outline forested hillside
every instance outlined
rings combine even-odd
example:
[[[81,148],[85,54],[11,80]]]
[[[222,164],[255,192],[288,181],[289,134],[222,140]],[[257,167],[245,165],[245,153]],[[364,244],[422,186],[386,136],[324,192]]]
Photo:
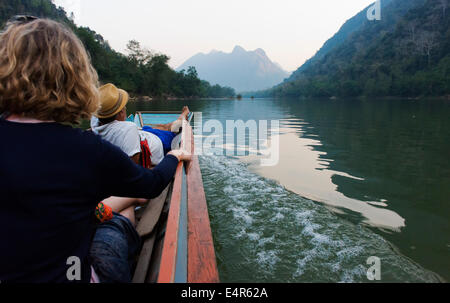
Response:
[[[344,23],[337,33],[333,37],[326,41],[316,54],[296,70],[287,81],[292,81],[299,77],[303,71],[305,71],[312,63],[317,61],[321,59],[336,47],[337,47],[345,43],[350,36],[350,35],[359,30],[368,22],[367,17],[367,8],[362,11]],[[382,9],[392,2],[394,0],[382,0],[381,5]],[[423,2],[424,0],[418,0]]]
[[[53,19],[65,23],[72,28],[84,44],[90,54],[94,66],[98,72],[100,79],[103,83],[111,82],[135,95],[145,95],[155,97],[230,97],[236,95],[233,89],[216,85],[212,86],[207,82],[199,79],[195,68],[176,72],[168,66],[169,57],[163,54],[153,53],[144,48],[136,41],[129,41],[127,55],[122,54],[112,49],[102,36],[89,28],[76,26],[68,17],[66,13],[62,8],[58,8],[49,0],[1,0],[0,5],[0,23],[2,28],[10,17],[19,14],[26,14]]]
[[[343,27],[349,34],[337,33],[344,39],[327,48],[325,53],[320,52],[303,66],[288,80],[272,89],[256,94],[258,96],[288,96],[292,97],[305,96],[323,97],[342,96],[397,96],[401,97],[444,96],[450,94],[450,19],[449,0],[390,0],[382,8],[382,20],[376,21],[360,20],[366,14],[366,10],[358,14],[353,31]]]

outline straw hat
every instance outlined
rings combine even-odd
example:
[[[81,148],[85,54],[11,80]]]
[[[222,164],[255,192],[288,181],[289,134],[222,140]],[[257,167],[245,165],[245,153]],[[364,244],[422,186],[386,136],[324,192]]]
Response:
[[[126,105],[129,99],[129,96],[127,92],[121,89],[118,89],[115,85],[111,84],[107,84],[99,88],[100,94],[100,108],[97,113],[96,116],[101,119],[104,119],[112,117],[119,113]]]

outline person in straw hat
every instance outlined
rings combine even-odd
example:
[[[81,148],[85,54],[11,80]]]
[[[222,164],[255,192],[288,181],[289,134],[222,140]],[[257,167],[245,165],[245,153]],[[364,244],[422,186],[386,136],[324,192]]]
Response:
[[[181,116],[175,121],[168,124],[159,124],[152,127],[145,126],[141,131],[134,123],[126,121],[127,116],[126,107],[129,97],[127,92],[110,83],[100,87],[100,101],[101,105],[95,117],[91,118],[91,127],[93,132],[113,144],[117,146],[138,164],[142,164],[142,142],[147,141],[151,156],[151,162],[152,166],[158,165],[164,157],[172,148],[172,143],[179,133],[183,119],[186,120],[189,113],[188,107],[184,107]]]

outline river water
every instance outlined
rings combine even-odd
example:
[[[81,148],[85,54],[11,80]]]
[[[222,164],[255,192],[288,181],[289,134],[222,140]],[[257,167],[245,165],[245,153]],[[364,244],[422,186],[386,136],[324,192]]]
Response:
[[[373,256],[379,258],[381,263],[381,282],[430,282],[450,279],[450,101],[375,100],[324,100],[246,99],[241,100],[205,100],[133,102],[128,105],[128,113],[138,110],[180,110],[183,105],[188,105],[192,111],[202,113],[202,126],[195,120],[198,143],[208,139],[212,134],[205,131],[199,135],[199,129],[212,119],[220,121],[224,126],[224,149],[235,148],[238,142],[225,143],[232,134],[226,131],[226,120],[261,121],[279,121],[279,131],[268,137],[267,146],[279,145],[279,161],[275,166],[264,167],[259,164],[263,155],[253,154],[241,156],[213,155],[201,155],[200,160],[212,227],[221,281],[226,282],[367,282],[368,258]]]

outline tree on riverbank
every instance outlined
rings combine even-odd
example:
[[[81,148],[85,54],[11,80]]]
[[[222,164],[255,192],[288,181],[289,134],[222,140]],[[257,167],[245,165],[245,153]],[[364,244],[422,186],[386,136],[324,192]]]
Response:
[[[176,72],[168,66],[169,57],[163,54],[154,53],[142,47],[138,41],[131,40],[128,45],[128,55],[117,52],[111,48],[107,41],[99,34],[87,27],[77,27],[62,8],[58,8],[49,0],[10,0],[0,2],[0,24],[2,28],[10,17],[19,14],[26,14],[53,19],[66,24],[74,31],[83,43],[91,56],[92,63],[99,75],[101,82],[105,83],[111,82],[135,95],[145,95],[155,97],[181,97],[185,98],[204,97],[222,98],[227,97],[232,97],[236,94],[232,88],[216,87],[211,90],[211,85],[207,82],[199,79],[194,68],[187,71]]]

